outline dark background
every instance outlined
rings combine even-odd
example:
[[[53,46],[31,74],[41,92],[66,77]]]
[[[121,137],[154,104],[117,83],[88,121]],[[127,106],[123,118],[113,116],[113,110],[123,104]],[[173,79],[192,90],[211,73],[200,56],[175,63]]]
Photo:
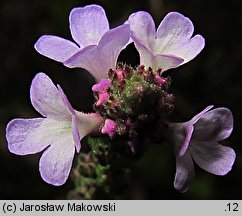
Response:
[[[130,14],[139,10],[145,10],[152,14],[157,25],[166,14],[171,11],[178,11],[191,18],[195,27],[195,32],[203,35],[206,40],[206,47],[195,60],[177,69],[168,71],[172,78],[172,90],[176,97],[176,109],[172,117],[175,121],[185,121],[189,119],[208,105],[213,104],[217,107],[224,106],[229,108],[234,114],[234,130],[230,138],[223,142],[235,149],[237,156],[234,167],[230,173],[223,177],[212,175],[196,167],[196,176],[190,189],[186,194],[177,193],[173,187],[173,180],[175,172],[175,159],[167,145],[152,148],[137,166],[137,178],[134,184],[136,193],[132,194],[132,199],[242,199],[242,161],[241,157],[242,149],[241,137],[242,121],[242,84],[241,76],[242,26],[242,6],[239,0],[145,0],[124,0],[120,1],[108,0],[91,1],[77,0],[2,0],[0,4],[0,153],[0,199],[65,199],[67,192],[74,187],[70,180],[62,187],[56,187],[49,185],[42,180],[38,171],[38,161],[41,154],[21,157],[8,152],[5,137],[5,127],[10,120],[17,117],[28,118],[39,116],[31,105],[29,97],[29,90],[31,82],[36,73],[42,71],[49,75],[54,82],[60,84],[64,89],[73,105],[77,110],[90,111],[92,104],[92,94],[90,90],[91,86],[94,82],[93,78],[81,69],[69,69],[40,55],[34,50],[33,45],[42,34],[52,34],[71,39],[69,28],[68,17],[72,8],[89,4],[96,3],[103,6],[110,21],[111,28],[121,24],[127,19]],[[132,45],[120,55],[121,60],[129,62],[135,66],[138,62],[138,55]]]

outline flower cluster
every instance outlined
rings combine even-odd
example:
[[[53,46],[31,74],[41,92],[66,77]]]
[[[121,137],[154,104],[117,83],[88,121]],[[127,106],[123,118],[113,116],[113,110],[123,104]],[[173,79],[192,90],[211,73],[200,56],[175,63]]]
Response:
[[[93,107],[94,112],[87,114],[74,110],[60,86],[56,87],[48,76],[43,73],[38,73],[31,83],[30,96],[33,107],[44,117],[29,119],[14,119],[7,124],[6,135],[10,152],[20,155],[34,154],[38,152],[44,151],[39,163],[40,176],[48,183],[56,186],[65,184],[70,172],[75,152],[80,153],[82,138],[94,133],[98,136],[108,135],[110,140],[122,140],[131,147],[133,154],[141,150],[142,142],[150,143],[155,139],[161,141],[165,139],[173,144],[177,167],[174,184],[175,188],[179,191],[184,192],[188,189],[194,176],[194,169],[193,160],[204,170],[217,175],[225,175],[230,171],[235,159],[235,152],[229,147],[222,146],[217,142],[228,138],[233,128],[233,118],[229,109],[225,108],[212,109],[211,105],[185,123],[170,123],[168,117],[174,106],[174,96],[169,92],[170,78],[163,76],[163,72],[172,68],[176,68],[188,62],[197,56],[205,46],[204,38],[200,35],[193,36],[194,27],[190,19],[177,12],[172,12],[166,15],[156,30],[153,19],[147,12],[141,11],[131,14],[125,23],[111,30],[103,7],[96,5],[90,5],[84,7],[74,8],[71,12],[69,17],[71,34],[74,42],[52,35],[44,35],[39,38],[34,47],[40,54],[59,62],[70,68],[83,68],[90,72],[96,80],[96,84],[92,88],[95,99]],[[140,57],[140,65],[135,68],[117,62],[119,54],[129,43],[134,43]]]

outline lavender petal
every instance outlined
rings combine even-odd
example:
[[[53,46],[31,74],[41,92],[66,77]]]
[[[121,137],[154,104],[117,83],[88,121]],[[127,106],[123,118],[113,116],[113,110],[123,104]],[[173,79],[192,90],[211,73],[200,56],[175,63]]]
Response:
[[[203,169],[210,173],[218,175],[226,175],[231,169],[236,157],[236,155],[233,149],[229,147],[220,145],[216,142],[199,142],[195,141],[191,144],[190,151],[192,156],[195,162]]]
[[[149,13],[143,11],[139,11],[130,15],[130,16],[127,23],[130,25],[131,33],[131,39],[136,38],[146,47],[151,49],[153,45],[155,37],[155,25],[153,19]]]
[[[73,39],[79,44],[81,48],[91,45],[97,45],[99,41],[105,32],[109,30],[109,25],[105,12],[102,7],[101,7],[97,5],[90,5],[83,7],[75,8],[71,11],[69,19],[70,24],[70,28]]]
[[[73,144],[73,138],[71,134],[67,134],[67,135],[62,137],[62,139],[56,140],[56,142],[52,144],[49,148],[45,150],[40,160],[39,164],[39,168],[41,176],[43,180],[50,184],[57,186],[63,185],[66,181],[69,175],[71,169],[72,163],[74,157],[75,147]]]
[[[76,116],[72,116],[72,130],[73,138],[75,145],[77,153],[79,153],[81,148],[81,144],[80,142],[83,137],[80,137],[80,134],[78,130],[77,122],[77,118]]]
[[[233,128],[233,116],[230,110],[226,108],[217,108],[206,113],[202,116],[201,117],[194,126],[195,127],[194,134],[194,139],[201,141],[218,141],[223,140],[230,136],[232,132]]]
[[[195,174],[193,162],[189,153],[186,153],[184,156],[176,158],[176,172],[175,176],[174,185],[175,189],[179,191],[180,192],[186,192],[188,189],[192,181]]]
[[[70,123],[66,122],[60,122],[53,120],[42,118],[36,118],[32,119],[15,119],[9,122],[7,126],[6,133],[6,139],[7,137],[9,151],[15,154],[19,155],[23,155],[34,154],[41,151],[53,143],[57,140],[62,138],[63,134],[70,133],[71,129]]]
[[[77,52],[78,52],[80,48],[77,45],[70,41],[56,36],[48,35],[43,35],[45,36],[41,36],[35,44],[34,46],[37,51],[38,52],[42,55],[59,62],[63,62],[69,58]]]
[[[155,48],[156,53],[163,53],[169,55],[174,55],[183,58],[184,60],[183,64],[189,61],[198,55],[204,47],[205,43],[204,39],[201,35],[197,35],[191,38],[194,30],[193,24],[190,19],[177,12],[172,12],[167,14],[160,24],[157,30],[157,36]]]
[[[120,52],[127,44],[129,40],[130,34],[128,25],[123,25],[106,32],[97,46],[90,46],[85,48],[66,61],[64,65],[71,68],[80,67],[84,68],[90,72],[95,78],[97,82],[103,79],[107,78],[108,71],[112,68],[116,68],[117,59]]]
[[[193,134],[194,129],[193,125],[188,125],[184,127],[184,141],[181,147],[179,154],[179,156],[183,156],[186,152],[190,144],[191,139]]]
[[[30,96],[32,104],[37,111],[44,116],[47,117],[47,116],[53,118],[58,119],[62,118],[63,120],[70,119],[70,116],[66,107],[58,90],[51,80],[46,74],[42,73],[38,73],[34,78],[31,85],[30,92]]]
[[[143,65],[147,67],[151,67],[155,70],[156,69],[162,69],[162,73],[163,72],[169,69],[178,67],[184,60],[183,59],[172,55],[156,54],[155,54],[142,44],[138,39],[133,37],[133,39],[135,43],[136,48],[139,52],[140,58],[140,65]]]

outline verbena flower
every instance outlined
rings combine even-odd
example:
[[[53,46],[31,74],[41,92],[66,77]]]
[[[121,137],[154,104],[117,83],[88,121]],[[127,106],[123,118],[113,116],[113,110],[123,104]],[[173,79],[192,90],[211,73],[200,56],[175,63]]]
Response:
[[[107,77],[107,73],[110,68],[115,68],[118,56],[122,49],[124,49],[129,42],[130,36],[130,32],[129,25],[125,24],[110,30],[108,21],[104,9],[97,5],[87,5],[89,6],[75,8],[71,11],[69,19],[70,25],[70,29],[72,37],[76,43],[70,41],[53,35],[45,35],[39,38],[35,45],[35,49],[41,54],[59,62],[63,62],[65,66],[72,68],[77,67],[84,68],[90,72],[95,77],[96,81],[100,81],[102,79]]]
[[[171,12],[163,20],[156,31],[153,19],[147,12],[141,11],[132,14],[126,23],[110,30],[109,25],[104,9],[97,5],[89,5],[84,7],[74,8],[71,12],[69,18],[71,35],[75,42],[51,35],[45,35],[39,38],[35,45],[35,49],[41,54],[59,62],[70,68],[78,67],[86,69],[93,75],[97,82],[92,88],[95,99],[93,107],[96,113],[86,114],[74,110],[60,86],[56,87],[47,75],[40,73],[33,79],[30,91],[31,102],[34,107],[43,117],[28,119],[13,119],[7,126],[6,135],[10,152],[20,155],[33,154],[44,151],[40,159],[39,166],[41,177],[48,183],[58,186],[65,183],[70,173],[75,152],[79,153],[81,148],[81,141],[83,137],[93,132],[99,132],[100,137],[87,141],[91,150],[83,157],[92,162],[92,170],[96,168],[96,172],[85,172],[91,178],[86,181],[88,190],[94,190],[89,184],[93,177],[97,179],[91,184],[95,185],[95,181],[104,182],[107,175],[111,176],[112,172],[103,174],[109,165],[114,166],[109,162],[116,156],[111,152],[113,148],[103,148],[102,134],[106,134],[110,138],[106,146],[110,144],[117,146],[118,158],[122,155],[123,148],[119,148],[120,143],[129,146],[134,154],[142,155],[151,143],[161,142],[166,138],[174,145],[176,160],[176,172],[174,185],[177,190],[184,192],[188,189],[194,176],[194,169],[193,160],[204,170],[217,175],[225,175],[230,171],[236,157],[233,149],[219,144],[218,142],[230,136],[233,128],[233,117],[231,111],[225,108],[219,108],[211,110],[213,106],[208,107],[187,122],[181,123],[167,123],[168,114],[174,109],[174,96],[169,93],[170,78],[161,76],[163,71],[180,66],[196,57],[204,47],[205,43],[204,38],[200,35],[193,36],[194,28],[190,19],[177,12]],[[117,62],[118,55],[132,40],[140,56],[140,65],[135,68]],[[96,164],[100,158],[100,167]]]
[[[63,91],[59,85],[55,86],[49,77],[43,73],[40,73],[33,79],[30,90],[30,96],[33,107],[43,116],[43,118],[21,119],[13,119],[7,126],[6,135],[10,152],[19,155],[35,154],[44,150],[43,154],[40,159],[39,166],[40,173],[42,177],[47,183],[58,186],[64,184],[68,178],[74,156],[75,148],[78,153],[81,148],[80,140],[89,133],[98,129],[101,123],[101,117],[96,114],[85,114],[74,110],[72,107]]]
[[[223,140],[230,136],[233,129],[233,117],[231,111],[226,108],[219,108],[211,110],[213,106],[209,106],[201,112],[193,117],[190,121],[182,123],[172,123],[168,125],[169,135],[170,141],[174,144],[176,159],[176,172],[174,186],[178,191],[185,192],[190,185],[195,173],[194,170],[193,159],[198,166],[210,173],[217,175],[226,175],[231,169],[236,157],[234,150],[229,147],[220,145],[218,142]]]
[[[193,25],[190,19],[186,17],[179,13],[175,12],[168,13],[159,26],[156,32],[154,22],[150,14],[144,11],[140,11],[132,14],[129,18],[127,22],[130,26],[131,32],[131,36],[138,51],[140,56],[140,64],[155,69],[161,68],[163,71],[167,70],[171,68],[175,68],[191,60],[199,54],[204,47],[205,43],[204,38],[200,35],[196,35],[192,37],[194,29]]]

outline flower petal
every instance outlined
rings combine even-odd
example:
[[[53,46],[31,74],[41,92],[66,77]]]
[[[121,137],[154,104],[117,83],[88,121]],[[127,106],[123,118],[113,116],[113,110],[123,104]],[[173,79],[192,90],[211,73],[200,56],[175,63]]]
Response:
[[[193,124],[197,123],[200,119],[200,117],[201,119],[203,115],[214,107],[215,106],[212,105],[208,106],[203,110],[192,118],[189,122],[192,124]]]
[[[136,39],[136,38],[146,47],[152,49],[155,37],[155,25],[153,19],[149,13],[143,11],[139,11],[130,15],[130,16],[127,23],[130,25],[131,33],[131,37]]]
[[[159,53],[166,53],[164,52],[170,50],[170,47],[188,40],[189,39],[190,39],[193,33],[194,29],[193,25],[190,19],[177,12],[169,12],[165,17],[160,24],[157,30],[156,48]]]
[[[180,157],[184,155],[187,151],[188,147],[189,147],[190,143],[193,133],[194,128],[193,125],[188,122],[184,122],[186,123],[170,123],[168,127],[167,135],[167,139],[173,144],[174,152],[177,157],[180,156]]]
[[[70,115],[75,115],[75,112],[68,99],[60,85],[57,84],[57,88],[64,104],[68,111]]]
[[[15,154],[22,155],[33,154],[41,151],[53,143],[57,140],[61,139],[63,134],[70,133],[71,129],[71,126],[69,122],[58,122],[57,120],[53,120],[42,118],[36,118],[32,119],[15,119],[9,122],[7,126],[6,133],[6,139],[7,137],[9,151]]]
[[[69,134],[63,135],[61,139],[56,140],[48,149],[46,149],[40,159],[39,166],[40,173],[43,180],[50,184],[57,186],[63,185],[66,181],[69,175],[71,169],[72,163],[74,157],[75,147],[73,143],[73,138],[71,133]]]
[[[183,64],[189,61],[198,55],[204,47],[205,43],[204,39],[201,35],[197,35],[191,38],[194,30],[193,24],[190,19],[177,12],[172,12],[166,15],[166,16],[160,24],[157,30],[157,36],[156,43],[154,49],[155,53],[161,53],[169,55],[174,55],[183,58],[184,60]]]
[[[178,57],[170,55],[171,56],[167,55],[159,54],[155,55],[136,38],[132,37],[135,42],[135,46],[139,53],[140,57],[140,65],[143,65],[147,67],[151,67],[155,70],[158,69],[162,69],[163,72],[169,69],[178,67],[184,60]]]
[[[100,79],[101,78],[97,78],[101,75],[99,74],[100,72],[104,79],[105,77],[106,79],[107,75],[103,75],[101,61],[100,52],[96,45],[91,45],[87,47],[86,47],[77,53],[69,59],[68,60],[64,62],[64,65],[70,68],[74,68],[78,67],[79,68],[83,68],[87,70],[94,76],[96,80]]]
[[[123,24],[125,25],[122,25],[112,29],[104,34],[98,45],[98,47],[101,51],[102,57],[104,60],[106,68],[110,69],[111,68],[115,68],[116,66],[117,61],[119,53],[128,45],[130,37],[130,28],[128,24]]]
[[[216,142],[200,142],[194,141],[190,146],[190,151],[193,158],[198,165],[199,166],[203,169],[210,173],[218,175],[224,175],[228,173],[231,169],[236,157],[236,155],[233,149],[229,147],[220,145]]]
[[[211,140],[218,141],[223,140],[230,136],[232,132],[233,128],[233,116],[230,110],[226,108],[219,108],[212,110],[204,114],[194,126],[195,127],[194,134],[194,139],[202,141],[213,141]]]
[[[42,73],[38,73],[34,78],[31,85],[30,92],[30,96],[32,104],[37,111],[41,114],[46,117],[52,117],[58,119],[62,118],[63,119],[70,119],[70,115],[66,107],[58,90],[51,80],[46,74]]]
[[[48,35],[43,35],[45,36],[41,36],[35,44],[34,46],[37,51],[38,52],[43,55],[49,58],[59,62],[63,62],[69,58],[81,49],[77,46],[77,45],[70,41],[56,36]]]
[[[179,191],[180,192],[186,192],[188,189],[192,181],[195,174],[193,162],[189,153],[186,153],[184,156],[176,158],[176,172],[175,176],[174,185],[175,189]]]
[[[162,73],[163,72],[169,69],[175,68],[182,64],[184,60],[182,58],[171,55],[170,55],[159,54],[155,55],[153,60],[152,67],[154,69],[162,69]]]
[[[179,156],[183,156],[186,152],[189,146],[193,132],[194,128],[193,125],[191,125],[187,124],[184,128],[184,141],[181,147],[179,154]]]
[[[77,153],[79,153],[81,148],[81,144],[80,142],[83,137],[81,139],[80,134],[78,130],[77,124],[77,120],[76,116],[72,116],[72,130],[73,138],[75,145]]]
[[[83,7],[75,8],[71,11],[69,19],[70,24],[70,28],[73,39],[81,46],[81,48],[85,47],[89,45],[97,45],[103,34],[109,30],[109,25],[105,12],[102,7],[101,7],[97,5],[90,5]]]
[[[99,131],[99,127],[101,126],[103,119],[100,115],[95,113],[85,114],[81,112],[77,112],[76,110],[76,126],[78,129],[80,136],[80,140],[89,133],[94,132],[94,133]]]
[[[179,44],[176,46],[170,48],[168,54],[169,52],[184,59],[184,62],[181,64],[184,64],[188,62],[194,58],[201,52],[205,45],[205,39],[200,35],[195,35],[195,36],[190,39],[190,40],[183,44]]]
[[[72,130],[73,138],[76,148],[77,152],[79,153],[81,148],[80,141],[80,136],[79,132],[77,128],[76,118],[76,114],[75,111],[71,105],[67,97],[62,89],[59,85],[57,85],[58,91],[59,89],[59,94],[61,95],[63,102],[69,113],[72,117],[71,121],[72,123]]]
[[[92,113],[94,114],[87,114],[76,111],[73,109],[69,101],[61,87],[58,85],[57,85],[59,92],[66,107],[72,117],[71,121],[73,138],[76,148],[77,153],[79,153],[81,148],[81,144],[80,142],[82,138],[94,130],[96,130],[99,126],[101,123],[102,119],[99,115]]]
[[[127,45],[130,35],[129,28],[130,27],[126,24],[113,29],[112,29],[105,33],[97,46],[89,46],[85,48],[73,56],[64,63],[65,66],[72,68],[76,67],[80,67],[84,68],[90,72],[95,78],[97,82],[103,79],[107,78],[108,71],[112,68],[116,68],[117,59],[120,52]]]

